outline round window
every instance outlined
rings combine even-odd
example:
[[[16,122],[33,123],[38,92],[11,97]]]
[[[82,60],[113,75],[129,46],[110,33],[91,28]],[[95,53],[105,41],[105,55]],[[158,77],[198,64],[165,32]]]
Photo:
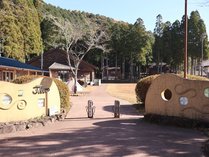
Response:
[[[180,97],[179,101],[180,103],[180,105],[185,106],[188,104],[188,98],[186,97]]]
[[[205,97],[209,98],[209,88],[206,88],[204,91],[204,93]]]
[[[7,106],[8,105],[12,102],[12,100],[11,96],[7,95],[5,95],[3,96],[1,101],[3,105]]]

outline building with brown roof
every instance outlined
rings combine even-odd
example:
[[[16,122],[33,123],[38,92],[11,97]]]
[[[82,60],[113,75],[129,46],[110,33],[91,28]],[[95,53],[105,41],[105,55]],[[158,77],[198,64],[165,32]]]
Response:
[[[69,66],[67,56],[66,51],[63,50],[58,48],[55,48],[43,53],[41,56],[38,56],[27,62],[29,64],[43,69],[44,70],[48,70],[49,72],[50,77],[53,77],[61,79],[66,82],[67,82],[70,77],[72,77],[72,75],[71,68],[75,68]],[[86,82],[90,82],[94,80],[96,67],[84,61],[81,61],[78,72],[78,79],[82,79],[86,81]]]

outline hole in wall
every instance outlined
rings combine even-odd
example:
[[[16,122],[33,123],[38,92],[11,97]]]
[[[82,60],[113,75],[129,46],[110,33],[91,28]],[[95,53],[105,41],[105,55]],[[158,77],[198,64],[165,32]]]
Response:
[[[205,88],[204,91],[204,93],[205,97],[209,98],[209,88]]]
[[[161,94],[161,96],[164,101],[168,101],[172,98],[172,94],[171,90],[168,89],[164,90]]]

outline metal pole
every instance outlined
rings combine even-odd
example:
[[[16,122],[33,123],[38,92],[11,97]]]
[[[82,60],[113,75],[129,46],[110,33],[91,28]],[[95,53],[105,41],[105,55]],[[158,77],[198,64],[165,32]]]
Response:
[[[41,56],[41,68],[43,71],[43,51],[42,49]]]
[[[185,33],[184,42],[185,46],[184,51],[184,78],[187,78],[187,29],[188,25],[187,14],[187,0],[185,0]]]
[[[204,38],[202,36],[202,40],[201,38],[202,42],[201,45],[202,43],[201,48],[201,76],[203,76],[203,68],[202,64],[203,60],[203,42]]]

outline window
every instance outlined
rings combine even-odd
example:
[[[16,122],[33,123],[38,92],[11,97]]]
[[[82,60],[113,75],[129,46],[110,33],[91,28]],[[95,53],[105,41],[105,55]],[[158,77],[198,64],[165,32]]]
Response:
[[[13,80],[14,78],[14,73],[11,71],[3,71],[3,81],[7,81],[8,82]]]

